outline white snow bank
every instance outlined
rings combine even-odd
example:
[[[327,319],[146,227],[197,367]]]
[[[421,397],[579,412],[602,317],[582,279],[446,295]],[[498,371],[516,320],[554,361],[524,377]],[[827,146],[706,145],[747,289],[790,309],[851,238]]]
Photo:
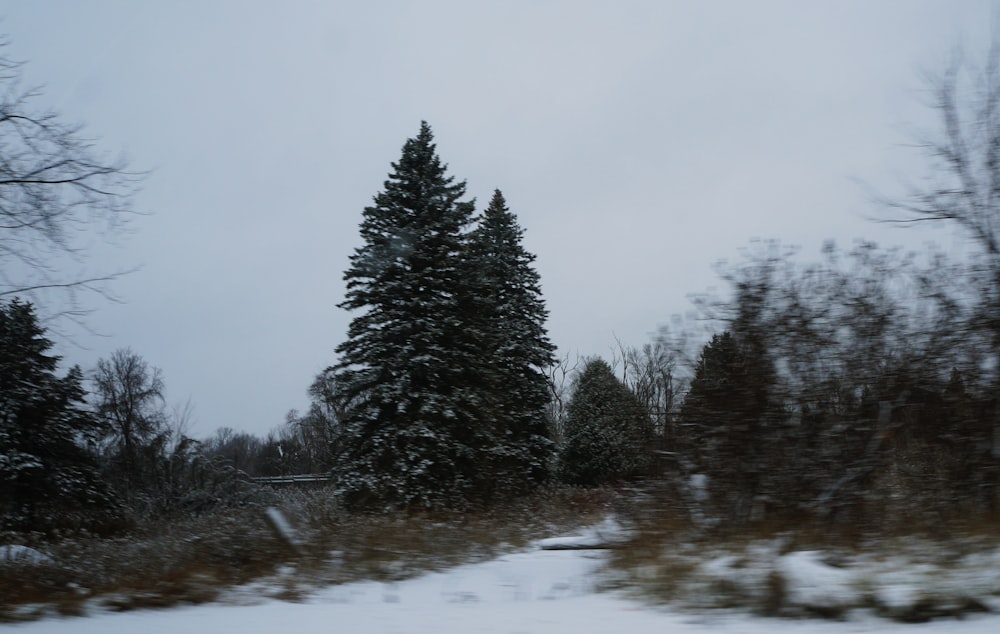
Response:
[[[594,549],[605,548],[628,538],[629,534],[614,518],[609,518],[600,524],[588,528],[575,535],[542,539],[536,542],[537,546],[545,550]]]
[[[789,553],[780,558],[777,567],[785,582],[786,601],[793,605],[821,611],[832,611],[849,608],[860,604],[863,598],[857,587],[857,582],[851,571],[831,566],[823,561],[823,554],[818,551],[799,551]]]
[[[24,561],[28,563],[41,563],[51,561],[50,557],[44,553],[35,549],[21,545],[5,545],[0,547],[0,561]]]

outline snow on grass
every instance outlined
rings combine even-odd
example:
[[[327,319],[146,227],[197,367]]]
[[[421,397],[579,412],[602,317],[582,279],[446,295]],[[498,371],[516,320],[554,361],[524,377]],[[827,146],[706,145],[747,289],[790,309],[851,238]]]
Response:
[[[778,560],[777,572],[783,578],[786,596],[785,601],[792,605],[800,606],[811,611],[834,613],[844,610],[861,603],[861,598],[851,571],[834,567],[823,561],[823,553],[819,551],[799,551],[786,554]]]
[[[7,626],[11,632],[27,634],[172,634],[176,632],[238,632],[242,634],[273,634],[293,630],[298,634],[338,632],[467,634],[471,632],[537,634],[628,632],[632,634],[683,634],[703,632],[722,634],[840,634],[883,631],[928,634],[995,634],[1000,631],[1000,616],[973,615],[961,621],[950,619],[912,626],[891,622],[868,612],[847,612],[845,621],[770,619],[749,615],[746,610],[716,610],[696,614],[648,605],[619,591],[598,592],[607,580],[606,550],[542,550],[543,540],[525,551],[396,582],[365,581],[326,587],[290,602],[258,598],[262,595],[278,596],[277,588],[256,587],[228,595],[230,604],[113,613],[96,611],[88,618],[58,618]],[[704,577],[765,581],[773,570],[782,573],[790,601],[821,604],[828,602],[850,603],[864,589],[859,580],[876,572],[890,573],[879,587],[891,593],[897,591],[903,603],[916,596],[900,588],[921,588],[925,574],[931,580],[933,569],[912,568],[912,562],[902,557],[891,560],[868,560],[845,567],[831,566],[818,551],[794,551],[781,555],[774,543],[754,544],[738,556],[709,554],[697,568]],[[608,523],[567,540],[605,540],[619,529]],[[971,555],[979,566],[996,570],[998,552]],[[968,575],[992,588],[992,580],[968,571]],[[291,567],[282,574],[290,577],[296,574]],[[253,606],[242,602],[254,595]]]
[[[1000,612],[1000,547],[990,542],[958,539],[940,542],[905,538],[882,541],[860,549],[789,549],[786,538],[741,542],[662,544],[648,548],[637,555],[617,558],[615,585],[679,609],[693,611],[736,609],[751,613],[792,617],[808,616],[841,619],[860,611],[903,622],[922,622],[937,618],[962,618],[973,613]]]

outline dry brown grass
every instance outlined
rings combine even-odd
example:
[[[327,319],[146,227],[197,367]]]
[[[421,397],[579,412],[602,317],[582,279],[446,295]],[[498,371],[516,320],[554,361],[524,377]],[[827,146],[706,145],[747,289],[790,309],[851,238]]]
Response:
[[[223,509],[199,517],[142,526],[131,536],[115,539],[76,537],[46,543],[33,536],[7,536],[1,541],[36,547],[50,558],[44,561],[0,561],[0,622],[30,619],[52,613],[76,616],[95,606],[120,611],[209,602],[222,598],[227,588],[258,582],[267,596],[298,601],[315,587],[361,579],[398,580],[424,572],[482,559],[521,547],[532,540],[600,520],[608,514],[616,493],[610,490],[553,488],[483,511],[472,513],[426,513],[352,514],[341,511],[325,489],[278,491],[276,502],[302,537],[303,545],[295,552],[270,531],[261,506]]]

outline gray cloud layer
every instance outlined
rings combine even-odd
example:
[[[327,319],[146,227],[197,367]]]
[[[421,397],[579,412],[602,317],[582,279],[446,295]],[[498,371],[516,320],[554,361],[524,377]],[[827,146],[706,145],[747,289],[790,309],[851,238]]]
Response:
[[[823,239],[860,237],[915,244],[931,234],[893,233],[864,219],[875,212],[852,177],[890,189],[921,165],[900,144],[908,140],[905,127],[930,125],[922,100],[919,69],[940,69],[956,42],[980,52],[996,13],[994,2],[881,1],[876,2],[246,2],[1,2],[12,57],[28,60],[27,80],[47,84],[45,101],[87,126],[110,152],[124,147],[136,166],[155,170],[137,203],[149,213],[120,248],[100,252],[108,266],[144,266],[114,287],[128,303],[101,306],[90,320],[111,338],[83,338],[87,350],[64,346],[66,359],[88,366],[120,346],[130,346],[163,371],[172,400],[192,399],[201,436],[224,424],[261,433],[281,422],[287,409],[306,406],[305,389],[316,372],[330,363],[350,317],[335,307],[343,293],[341,276],[357,238],[361,210],[379,189],[404,140],[426,119],[435,128],[440,154],[482,205],[499,186],[527,229],[526,246],[536,254],[551,313],[550,332],[563,352],[606,353],[617,337],[640,345],[659,324],[690,307],[685,295],[715,283],[712,262],[736,255],[751,237],[776,237],[814,251]]]

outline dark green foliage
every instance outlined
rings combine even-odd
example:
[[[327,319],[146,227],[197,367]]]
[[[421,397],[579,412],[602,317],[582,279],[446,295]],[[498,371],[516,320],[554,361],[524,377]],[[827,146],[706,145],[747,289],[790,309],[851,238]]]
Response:
[[[767,381],[761,374],[761,369],[739,346],[734,336],[728,331],[720,335],[715,335],[702,351],[689,391],[681,411],[681,417],[690,424],[698,424],[711,427],[723,427],[744,426],[761,418],[767,408]]]
[[[341,361],[324,375],[321,406],[314,414],[331,424],[338,484],[346,502],[357,506],[458,507],[486,502],[527,491],[547,478],[553,451],[545,416],[549,390],[542,369],[551,364],[553,348],[544,329],[546,314],[533,256],[521,246],[523,232],[498,190],[478,226],[471,231],[473,204],[463,201],[465,183],[455,183],[438,157],[429,126],[424,122],[417,137],[407,141],[384,189],[364,211],[361,233],[365,245],[355,251],[345,278],[349,292],[340,307],[362,312],[351,321],[347,340],[337,348]]]
[[[477,311],[471,316],[480,322],[486,347],[483,352],[490,359],[495,383],[492,388],[497,409],[497,445],[489,450],[488,457],[496,486],[509,491],[539,483],[547,478],[554,448],[548,433],[546,410],[550,395],[546,377],[542,370],[553,363],[554,347],[549,340],[544,325],[547,313],[541,292],[539,275],[532,266],[535,256],[527,252],[521,244],[524,231],[508,208],[501,192],[496,190],[472,238],[471,257],[478,285],[474,295]]]
[[[96,438],[100,429],[99,423],[86,408],[80,368],[74,366],[62,379],[55,374],[60,357],[46,355],[52,345],[39,325],[32,306],[15,300],[0,307],[0,528],[21,531],[86,530],[106,532],[118,528],[122,521],[119,509],[106,484],[100,477],[96,460],[83,443]]]
[[[352,404],[344,422],[343,449],[336,472],[346,502],[360,505],[435,506],[455,504],[482,496],[491,486],[489,472],[483,469],[483,452],[498,445],[494,430],[496,372],[484,352],[486,337],[470,314],[475,312],[474,277],[468,258],[468,227],[472,220],[473,203],[460,201],[465,193],[465,183],[455,183],[438,157],[429,126],[424,122],[416,138],[408,140],[382,191],[364,211],[361,232],[364,243],[350,258],[351,264],[344,277],[348,288],[342,308],[361,312],[350,324],[347,340],[337,348],[341,361],[335,366],[338,402]]]
[[[596,485],[641,474],[649,465],[650,421],[645,409],[632,393],[614,374],[610,366],[602,359],[590,359],[586,364],[576,381],[575,388],[567,407],[565,427],[565,442],[559,457],[559,477],[569,484]]]
[[[689,392],[680,411],[683,457],[692,471],[707,475],[709,479],[709,490],[724,513],[733,518],[744,519],[749,518],[754,498],[761,491],[760,478],[765,466],[768,445],[775,437],[765,430],[769,405],[769,391],[773,383],[774,373],[768,360],[752,345],[740,340],[728,331],[713,337],[701,352]]]

